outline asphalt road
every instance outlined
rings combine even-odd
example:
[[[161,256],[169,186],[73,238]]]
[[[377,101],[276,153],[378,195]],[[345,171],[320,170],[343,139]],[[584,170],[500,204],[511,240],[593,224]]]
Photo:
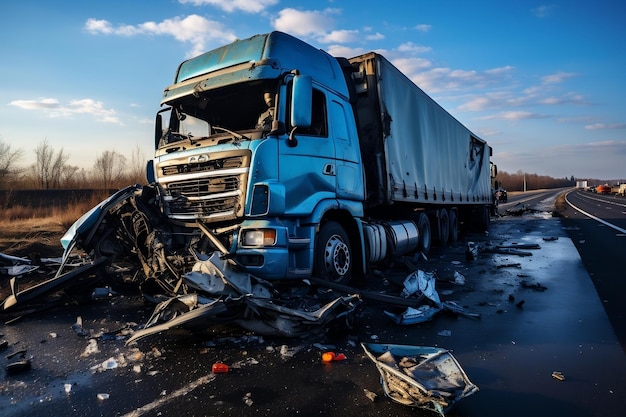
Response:
[[[104,301],[68,304],[0,327],[0,332],[9,344],[4,355],[20,353],[31,360],[33,369],[13,375],[5,375],[0,390],[0,416],[209,416],[226,415],[255,416],[333,415],[340,416],[435,416],[430,412],[394,403],[384,396],[378,371],[359,346],[360,341],[449,348],[480,392],[464,399],[445,415],[449,417],[625,416],[626,358],[607,316],[606,307],[568,234],[586,230],[568,218],[552,217],[555,191],[526,200],[524,213],[495,218],[488,233],[463,235],[459,241],[446,248],[434,248],[428,257],[401,262],[362,279],[356,290],[363,288],[398,295],[404,278],[417,268],[437,273],[437,289],[442,300],[457,301],[469,312],[481,315],[479,319],[440,313],[430,322],[405,327],[394,324],[382,313],[390,307],[366,302],[350,327],[323,336],[297,340],[262,337],[229,326],[216,327],[194,338],[187,335],[156,336],[127,347],[124,336],[104,337],[101,333],[145,323],[153,308],[137,297],[116,297]],[[345,361],[322,364],[321,353],[330,350],[347,355]],[[481,250],[476,260],[467,260],[466,249],[469,241],[480,244]],[[79,315],[92,338],[77,335],[72,329]],[[212,365],[218,361],[230,365],[230,373],[212,374]],[[535,248],[512,253],[498,248],[525,244]],[[565,380],[554,379],[552,372],[561,372]],[[365,392],[374,392],[378,398],[373,402]],[[455,272],[465,278],[453,283]],[[516,207],[515,196],[510,196],[511,208]]]
[[[626,327],[624,323],[626,316],[626,303],[623,299],[626,295],[626,198],[618,196],[611,196],[577,190],[571,190],[566,195],[567,208],[564,214],[563,223],[568,234],[580,254],[582,260],[594,283],[609,318],[620,342],[626,353]]]

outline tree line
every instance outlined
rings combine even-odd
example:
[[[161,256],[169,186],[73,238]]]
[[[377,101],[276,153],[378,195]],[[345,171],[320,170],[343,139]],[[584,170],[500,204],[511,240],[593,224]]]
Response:
[[[497,177],[500,187],[508,191],[519,191],[539,189],[561,188],[568,187],[574,187],[576,184],[576,178],[573,176],[561,178],[555,178],[548,176],[521,172],[520,170],[515,173],[510,173],[503,171],[499,171]]]
[[[130,184],[146,182],[146,159],[142,156],[138,145],[128,157],[114,150],[107,150],[97,156],[92,169],[79,168],[68,163],[70,155],[62,148],[54,149],[45,139],[37,145],[34,151],[35,155],[35,162],[28,166],[19,165],[25,152],[21,149],[17,149],[0,139],[0,189],[35,189],[39,190],[62,189],[111,189],[120,188]]]

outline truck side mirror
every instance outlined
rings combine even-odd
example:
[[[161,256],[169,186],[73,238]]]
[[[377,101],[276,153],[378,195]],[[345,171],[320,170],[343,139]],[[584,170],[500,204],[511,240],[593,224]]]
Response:
[[[293,82],[293,91],[291,103],[291,126],[299,128],[308,128],[311,126],[312,110],[312,80],[310,76],[304,75],[295,75]]]
[[[146,168],[146,177],[148,184],[151,184],[156,182],[156,178],[154,170],[154,162],[151,158],[147,163]]]
[[[158,149],[161,138],[163,136],[162,127],[162,117],[160,113],[157,113],[155,123],[155,135],[154,139],[155,141],[155,149]]]

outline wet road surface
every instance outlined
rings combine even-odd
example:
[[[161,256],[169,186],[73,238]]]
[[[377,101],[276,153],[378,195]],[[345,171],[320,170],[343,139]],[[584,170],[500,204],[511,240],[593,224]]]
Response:
[[[451,350],[472,381],[481,391],[459,402],[447,416],[623,416],[626,387],[626,359],[591,279],[561,221],[544,212],[496,219],[488,234],[467,235],[445,250],[435,248],[427,261],[411,259],[418,269],[437,272],[437,289],[442,300],[453,300],[482,317],[475,319],[441,313],[431,321],[420,325],[398,326],[383,315],[386,306],[366,303],[350,329],[305,341],[259,337],[231,327],[214,328],[210,334],[197,338],[153,337],[141,341],[135,346],[124,346],[124,339],[97,337],[95,348],[88,338],[79,336],[71,329],[79,315],[85,328],[95,332],[110,331],[147,320],[153,307],[133,297],[116,297],[108,301],[72,305],[27,317],[14,324],[0,326],[9,347],[2,352],[4,356],[22,350],[32,361],[32,369],[15,375],[4,375],[0,397],[0,415],[9,416],[166,416],[170,415],[193,416],[233,415],[250,416],[338,415],[345,416],[435,416],[430,412],[399,405],[384,397],[377,369],[359,347],[360,341],[446,347]],[[398,262],[393,269],[374,274],[358,286],[397,295],[402,289],[393,282],[401,282],[414,269]],[[531,256],[489,253],[496,245],[538,244],[540,249],[526,250]],[[323,365],[320,355],[328,349],[346,354],[347,360]],[[468,240],[479,242],[483,249],[476,260],[467,261],[465,251]],[[229,373],[212,374],[212,365],[218,361],[230,365]],[[465,278],[465,284],[451,283],[455,270]],[[554,371],[562,372],[564,382],[552,377]],[[377,401],[370,400],[365,391],[377,393]]]

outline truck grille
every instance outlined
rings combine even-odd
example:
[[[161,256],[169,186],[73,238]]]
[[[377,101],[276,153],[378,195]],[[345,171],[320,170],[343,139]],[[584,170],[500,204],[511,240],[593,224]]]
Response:
[[[163,200],[166,212],[170,218],[183,221],[193,221],[200,219],[209,222],[228,220],[243,216],[245,195],[250,157],[248,153],[242,154],[240,150],[236,155],[221,156],[201,163],[189,163],[179,160],[170,161],[159,169],[161,175],[160,180],[164,194]]]
[[[209,178],[202,178],[194,180],[177,182],[167,185],[171,195],[174,196],[181,195],[191,199],[193,197],[198,198],[205,197],[209,194],[226,192],[239,190],[240,180],[239,176],[229,176],[227,177],[221,177],[217,178],[213,177]]]

